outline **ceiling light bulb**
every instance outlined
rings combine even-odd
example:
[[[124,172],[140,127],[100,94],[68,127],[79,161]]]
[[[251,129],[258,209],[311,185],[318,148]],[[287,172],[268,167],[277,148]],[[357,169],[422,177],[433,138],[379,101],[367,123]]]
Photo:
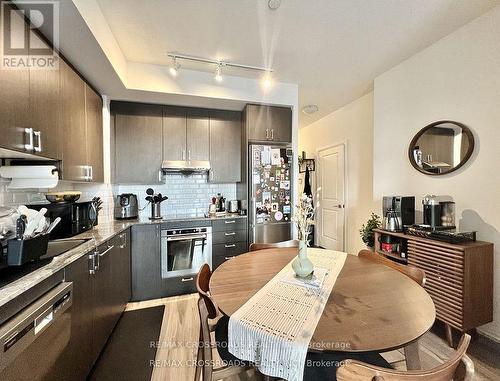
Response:
[[[221,64],[218,64],[217,67],[215,76],[215,80],[219,82],[221,82],[223,78],[222,79],[221,68]]]
[[[269,89],[272,85],[273,84],[272,79],[269,73],[264,76],[262,81],[262,85],[264,88],[265,89]]]
[[[177,62],[175,57],[174,56],[172,65],[169,70],[170,74],[175,77],[176,76],[177,76],[179,68],[180,68],[180,64],[178,63]]]

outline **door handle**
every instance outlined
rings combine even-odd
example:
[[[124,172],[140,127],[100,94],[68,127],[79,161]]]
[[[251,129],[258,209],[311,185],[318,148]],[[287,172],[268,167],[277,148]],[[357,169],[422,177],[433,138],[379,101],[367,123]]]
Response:
[[[237,246],[235,244],[231,244],[229,245],[225,245],[225,248],[233,248]]]
[[[344,208],[344,205],[342,204],[338,204],[337,207],[340,208]]]
[[[33,129],[31,128],[25,128],[24,132],[28,135],[28,137],[29,143],[25,144],[24,147],[27,150],[33,150],[34,148],[34,144]]]
[[[232,256],[229,256],[231,257],[224,257],[225,260],[229,260],[236,257]]]
[[[186,282],[193,281],[194,278],[192,277],[188,277],[190,278],[183,278],[182,277],[181,282]]]
[[[33,135],[37,137],[37,143],[38,143],[36,147],[34,147],[35,152],[40,152],[42,151],[41,138],[41,131],[33,131]],[[34,141],[34,138],[33,139]]]
[[[236,234],[235,232],[231,232],[229,233],[225,233],[225,236],[232,236]]]

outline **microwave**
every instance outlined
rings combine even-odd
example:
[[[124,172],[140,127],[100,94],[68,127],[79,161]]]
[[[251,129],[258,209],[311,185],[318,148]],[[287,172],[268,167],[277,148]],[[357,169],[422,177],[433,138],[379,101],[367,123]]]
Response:
[[[49,218],[52,223],[59,216],[61,220],[50,234],[50,240],[68,238],[79,234],[91,229],[93,227],[98,225],[98,213],[95,201],[80,201],[82,202],[62,203],[48,203],[27,205],[28,208],[38,210],[45,208],[48,210],[45,216]]]

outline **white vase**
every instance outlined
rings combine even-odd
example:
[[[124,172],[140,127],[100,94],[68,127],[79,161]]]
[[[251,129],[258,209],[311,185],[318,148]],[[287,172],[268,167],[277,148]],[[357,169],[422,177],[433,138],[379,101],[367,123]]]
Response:
[[[296,275],[303,278],[310,276],[313,272],[314,267],[312,262],[308,259],[307,254],[307,246],[306,242],[301,240],[299,243],[299,254],[292,263],[292,267]]]

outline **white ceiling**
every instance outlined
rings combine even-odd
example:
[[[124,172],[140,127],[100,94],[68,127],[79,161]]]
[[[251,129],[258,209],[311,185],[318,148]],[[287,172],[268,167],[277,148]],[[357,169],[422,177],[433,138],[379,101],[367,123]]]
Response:
[[[232,61],[251,65],[270,66],[275,70],[274,77],[279,81],[299,84],[299,105],[318,104],[320,111],[312,116],[301,114],[300,126],[306,125],[350,102],[370,90],[375,77],[500,3],[496,0],[283,0],[280,8],[274,11],[269,9],[266,0],[249,1],[245,0],[151,0],[139,2],[135,0],[98,0],[99,5],[126,59],[135,62],[168,65],[172,63],[165,53],[170,51]]]

